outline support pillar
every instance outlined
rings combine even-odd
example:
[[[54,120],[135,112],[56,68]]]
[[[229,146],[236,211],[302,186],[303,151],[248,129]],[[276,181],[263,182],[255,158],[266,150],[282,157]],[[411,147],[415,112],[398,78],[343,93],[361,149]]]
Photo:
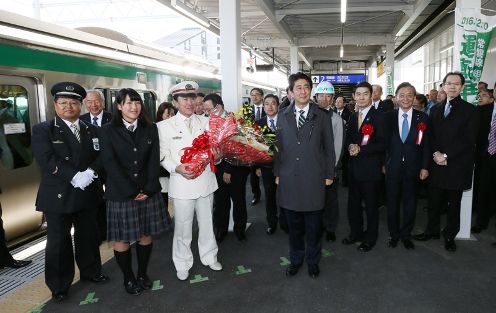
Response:
[[[299,71],[298,51],[298,47],[296,46],[290,46],[290,58],[291,70],[291,74],[296,73]]]
[[[390,42],[386,43],[386,60],[385,58],[386,66],[385,70],[386,74],[386,95],[395,93],[394,86],[394,43]]]

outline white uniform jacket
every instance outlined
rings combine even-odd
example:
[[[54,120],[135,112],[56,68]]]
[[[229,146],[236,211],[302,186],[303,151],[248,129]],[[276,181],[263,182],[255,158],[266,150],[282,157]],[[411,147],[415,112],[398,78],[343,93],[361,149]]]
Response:
[[[206,196],[214,192],[218,187],[215,175],[211,170],[208,164],[203,173],[198,177],[194,179],[188,180],[178,173],[175,172],[175,168],[181,164],[180,160],[183,153],[183,149],[191,146],[194,139],[208,129],[208,118],[203,116],[193,114],[191,123],[192,125],[192,132],[191,134],[185,122],[185,117],[179,113],[174,116],[157,124],[160,142],[160,151],[161,165],[170,173],[170,177],[168,193],[171,198],[182,199],[195,199]]]

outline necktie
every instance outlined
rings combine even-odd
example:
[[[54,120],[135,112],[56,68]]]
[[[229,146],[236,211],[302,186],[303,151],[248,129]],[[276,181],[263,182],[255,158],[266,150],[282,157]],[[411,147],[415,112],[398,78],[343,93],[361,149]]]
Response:
[[[191,120],[192,119],[188,118],[184,120],[186,121],[185,122],[188,129],[191,134],[192,132],[192,125]]]
[[[75,136],[79,143],[80,141],[80,134],[79,129],[78,129],[76,124],[71,124],[71,126],[69,127],[71,127],[73,132]]]
[[[493,120],[492,120],[489,138],[488,153],[491,155],[495,155],[496,153],[496,116],[493,116]]]
[[[409,130],[408,121],[408,115],[407,113],[403,113],[403,120],[401,134],[401,139],[403,143],[405,142],[408,135]]]
[[[444,114],[445,119],[449,114],[451,110],[451,103],[450,105],[447,101],[444,113]]]
[[[130,127],[129,125],[127,129],[131,132],[133,132],[135,127],[134,125],[130,125]]]
[[[276,129],[274,122],[274,120],[272,119],[269,120],[270,127],[274,132]]]
[[[302,127],[305,122],[305,117],[304,115],[305,111],[303,110],[299,110],[300,116],[299,114],[298,124],[298,128]]]
[[[342,114],[342,111],[338,111],[339,116],[343,115]]]
[[[257,107],[257,110],[255,119],[257,120],[261,118],[261,107]]]
[[[358,120],[358,129],[360,129],[363,121],[363,115],[362,111],[359,111]]]
[[[93,117],[92,122],[93,120],[92,124],[96,126],[98,126],[97,120],[98,122],[98,117],[94,116],[96,117]]]

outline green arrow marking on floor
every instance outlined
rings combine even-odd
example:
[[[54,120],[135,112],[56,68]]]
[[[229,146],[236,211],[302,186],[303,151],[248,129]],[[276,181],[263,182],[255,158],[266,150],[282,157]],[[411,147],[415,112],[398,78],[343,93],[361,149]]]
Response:
[[[285,266],[290,264],[290,261],[285,257],[280,257],[281,262],[280,264],[281,266]]]
[[[246,268],[242,265],[238,265],[237,268],[238,269],[235,273],[237,274],[235,275],[241,275],[249,273],[251,273],[251,269],[247,268]]]
[[[322,256],[325,257],[333,256],[334,254],[334,253],[325,249],[322,249]]]
[[[30,313],[40,313],[42,312],[44,307],[47,304],[39,304],[33,308],[28,312]]]
[[[151,289],[154,291],[157,290],[163,289],[163,285],[160,285],[160,280],[155,280],[153,283],[153,285]]]
[[[204,281],[208,281],[210,279],[207,277],[202,277],[202,275],[196,275],[195,274],[194,279],[190,280],[190,284],[204,282]]]
[[[94,298],[95,292],[90,292],[92,293],[89,293],[84,301],[81,301],[79,305],[83,305],[90,304],[98,302],[99,298]]]

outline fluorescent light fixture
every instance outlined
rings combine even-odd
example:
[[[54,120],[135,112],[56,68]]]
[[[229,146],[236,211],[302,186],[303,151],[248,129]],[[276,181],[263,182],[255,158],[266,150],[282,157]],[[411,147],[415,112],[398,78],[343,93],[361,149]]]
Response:
[[[451,48],[452,50],[454,46],[453,42],[452,44],[447,45],[449,46],[442,47],[440,51],[439,52],[439,53],[443,53],[450,50]]]
[[[185,3],[180,0],[172,0],[171,3],[172,7],[174,8],[194,21],[207,28],[211,25],[209,19],[202,15],[198,13],[192,8],[188,7]]]
[[[345,23],[346,19],[347,2],[347,0],[341,0],[341,23]]]
[[[340,50],[340,58],[343,58],[344,52],[344,48],[342,44],[341,43]]]
[[[342,61],[340,61],[340,66],[339,71],[340,73],[343,72],[343,68]]]

